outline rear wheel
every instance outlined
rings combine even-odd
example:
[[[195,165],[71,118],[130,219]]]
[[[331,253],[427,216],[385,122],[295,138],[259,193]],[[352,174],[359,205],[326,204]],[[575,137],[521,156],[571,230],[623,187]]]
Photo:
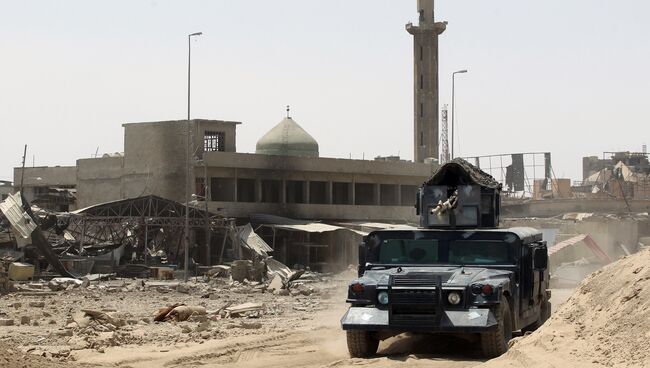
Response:
[[[491,358],[499,356],[508,350],[508,343],[512,336],[512,329],[511,314],[508,301],[505,297],[503,297],[496,314],[497,324],[497,328],[481,334],[481,345],[484,356]]]
[[[359,330],[346,330],[348,349],[351,357],[356,358],[362,358],[369,357],[376,354],[378,348],[379,340],[373,336],[371,332]]]

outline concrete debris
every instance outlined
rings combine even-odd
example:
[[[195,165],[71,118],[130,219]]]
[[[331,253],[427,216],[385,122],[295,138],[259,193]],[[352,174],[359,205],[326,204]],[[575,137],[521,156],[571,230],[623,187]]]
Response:
[[[26,281],[32,279],[34,275],[34,266],[30,264],[17,262],[14,262],[9,265],[8,272],[9,279],[15,281]]]
[[[226,277],[230,276],[230,271],[231,267],[230,266],[222,265],[217,265],[219,266],[214,266],[208,270],[205,274],[205,276],[209,278],[220,277]]]
[[[117,318],[114,314],[105,312],[92,310],[82,309],[86,316],[90,317],[91,320],[97,321],[102,324],[109,324],[116,327],[121,327],[127,324],[123,319]]]
[[[0,319],[0,326],[13,326],[14,324],[14,320],[12,319]]]
[[[33,301],[29,302],[29,304],[30,307],[39,308],[44,308],[45,306],[45,302],[43,301]]]
[[[273,277],[273,278],[268,287],[267,286],[267,291],[272,292],[276,292],[284,288],[284,284],[281,276],[277,274]]]
[[[202,306],[189,306],[178,304],[173,305],[161,308],[156,314],[154,321],[160,322],[163,321],[187,321],[190,317],[199,316],[205,316],[207,312],[206,308]]]
[[[265,278],[265,274],[266,264],[263,262],[254,262],[250,260],[237,260],[233,262],[230,270],[231,276],[234,281],[243,282],[244,280],[253,281],[261,281]]]
[[[260,303],[255,303],[249,302],[226,308],[225,310],[231,317],[235,317],[244,315],[250,312],[262,312],[265,308],[264,304]]]
[[[60,278],[55,278],[49,281],[48,286],[52,291],[56,291],[67,290],[71,287],[73,288],[80,287],[83,283],[82,281],[77,279],[64,277],[58,277]]]

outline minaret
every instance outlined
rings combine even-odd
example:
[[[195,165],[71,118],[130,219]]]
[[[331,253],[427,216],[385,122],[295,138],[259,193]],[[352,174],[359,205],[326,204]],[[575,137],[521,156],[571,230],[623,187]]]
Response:
[[[439,158],[438,136],[439,132],[438,117],[438,37],[446,28],[447,22],[434,22],[434,0],[418,0],[419,23],[416,27],[410,23],[406,25],[406,30],[413,35],[414,43],[414,162],[423,162],[427,158]]]

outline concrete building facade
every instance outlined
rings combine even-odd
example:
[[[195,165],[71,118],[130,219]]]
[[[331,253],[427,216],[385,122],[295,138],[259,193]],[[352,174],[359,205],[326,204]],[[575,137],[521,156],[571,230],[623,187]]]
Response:
[[[271,129],[258,143],[256,154],[236,153],[236,122],[198,119],[190,121],[191,146],[190,171],[191,192],[200,201],[206,198],[211,211],[231,217],[245,217],[253,213],[264,213],[304,219],[411,221],[415,219],[414,203],[417,187],[432,174],[434,166],[422,163],[355,160],[318,157],[318,144],[292,119],[286,118],[277,126],[286,127],[288,123],[292,129]],[[181,202],[185,201],[187,121],[164,121],[160,122],[124,124],[125,144],[123,155],[77,160],[77,193],[79,208],[103,202],[152,194]]]
[[[13,191],[20,191],[22,182],[22,193],[29,202],[54,211],[68,211],[76,209],[76,204],[77,168],[74,166],[60,166],[46,167],[43,166],[39,167],[25,167],[23,176],[21,168],[14,168],[14,184]]]
[[[406,25],[406,30],[413,36],[414,50],[414,162],[422,162],[429,158],[439,159],[439,145],[438,141],[439,131],[438,115],[439,111],[438,70],[438,36],[445,31],[447,22],[435,22],[434,13],[434,0],[418,0],[417,5],[419,20],[417,27],[410,23]]]

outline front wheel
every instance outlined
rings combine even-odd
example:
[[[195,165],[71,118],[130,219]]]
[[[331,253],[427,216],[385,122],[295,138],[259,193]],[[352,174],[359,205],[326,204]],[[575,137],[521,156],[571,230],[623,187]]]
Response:
[[[508,350],[508,343],[512,336],[512,329],[511,314],[508,301],[504,296],[500,303],[496,314],[497,324],[497,328],[481,334],[481,345],[483,354],[490,359],[501,355]]]
[[[348,349],[351,357],[356,358],[365,358],[376,354],[379,344],[379,340],[372,336],[372,333],[368,331],[356,330],[346,330]]]

